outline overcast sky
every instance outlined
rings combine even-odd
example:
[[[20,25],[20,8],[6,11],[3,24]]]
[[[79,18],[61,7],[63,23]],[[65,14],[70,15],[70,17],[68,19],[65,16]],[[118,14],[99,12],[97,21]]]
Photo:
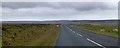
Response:
[[[118,19],[118,3],[116,2],[3,2],[2,5],[2,7],[0,7],[1,8],[3,9],[0,9],[0,13],[2,13],[2,20],[5,21],[39,21],[54,20],[96,20],[111,19]]]
[[[118,2],[120,0],[0,0],[3,2]]]

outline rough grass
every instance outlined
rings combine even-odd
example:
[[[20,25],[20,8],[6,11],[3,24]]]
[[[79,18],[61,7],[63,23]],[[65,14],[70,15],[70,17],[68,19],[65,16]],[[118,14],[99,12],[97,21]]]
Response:
[[[0,22],[0,48],[2,47],[2,32],[1,27],[2,29],[2,24]]]
[[[114,31],[116,28],[117,30],[120,29],[119,27],[115,26],[110,26],[98,25],[85,24],[75,24],[77,25],[73,25],[75,26],[83,30],[84,30],[96,33],[109,36],[118,38],[118,32],[120,31]]]
[[[57,26],[52,24],[3,24],[2,28],[3,32],[3,43],[2,41],[3,46],[54,46],[54,44],[56,40],[58,33],[60,29],[61,28]]]
[[[2,37],[0,35],[0,48],[2,47]]]

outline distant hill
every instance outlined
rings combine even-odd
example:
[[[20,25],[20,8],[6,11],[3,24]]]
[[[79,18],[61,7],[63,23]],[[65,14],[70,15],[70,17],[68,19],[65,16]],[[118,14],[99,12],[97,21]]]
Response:
[[[88,24],[101,25],[110,25],[117,26],[118,24],[118,20],[57,20],[55,21],[4,21],[1,23],[6,24],[80,24],[80,23],[84,24]]]

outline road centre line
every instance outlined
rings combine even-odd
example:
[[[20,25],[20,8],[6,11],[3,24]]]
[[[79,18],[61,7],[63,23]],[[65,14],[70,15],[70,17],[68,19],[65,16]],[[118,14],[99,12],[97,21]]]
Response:
[[[107,48],[103,46],[101,44],[97,43],[94,41],[88,38],[87,39],[87,40],[103,48]]]
[[[97,43],[94,41],[88,38],[87,39],[87,40],[103,48],[107,48],[103,46],[101,44]],[[68,27],[66,25],[66,27],[74,33],[76,32],[74,31]],[[78,33],[75,33],[78,35],[82,37],[82,35]]]
[[[76,32],[74,31],[68,27],[66,25],[66,27],[74,33]]]
[[[82,37],[82,35],[78,33],[76,34]]]
[[[66,27],[74,33],[76,32],[74,31],[68,27],[66,25]],[[75,33],[78,35],[82,37],[82,35],[78,33]]]

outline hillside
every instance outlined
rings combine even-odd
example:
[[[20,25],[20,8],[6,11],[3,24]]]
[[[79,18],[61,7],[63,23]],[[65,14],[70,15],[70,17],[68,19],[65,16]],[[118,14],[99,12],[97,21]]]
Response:
[[[56,42],[57,35],[59,31],[60,27],[56,26],[56,24],[51,24],[53,25],[47,24],[3,24],[2,31],[3,29],[3,46],[54,46],[55,40]]]

